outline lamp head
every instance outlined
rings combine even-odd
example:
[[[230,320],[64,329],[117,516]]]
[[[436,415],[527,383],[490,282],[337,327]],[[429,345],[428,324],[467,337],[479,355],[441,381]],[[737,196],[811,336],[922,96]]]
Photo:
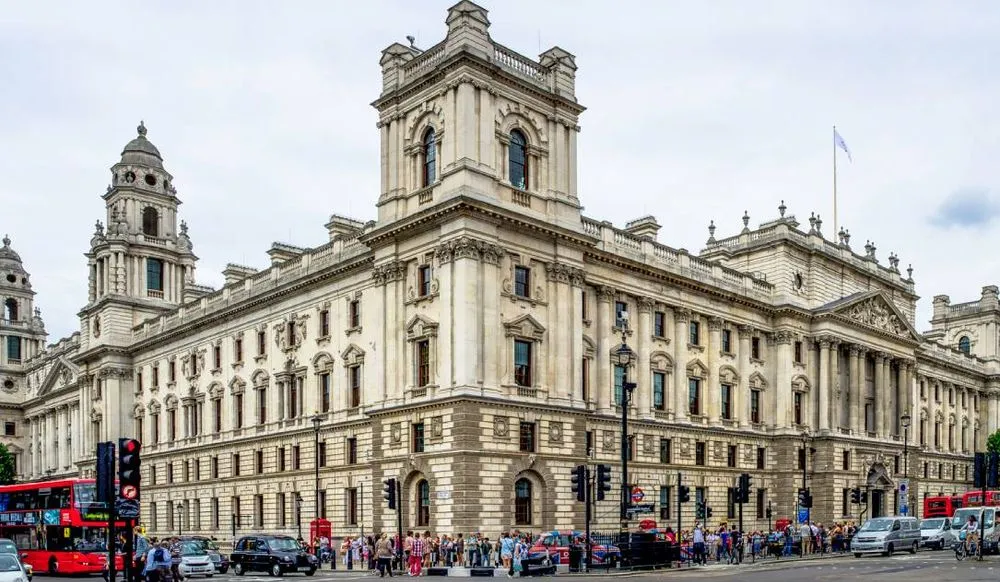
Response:
[[[620,344],[615,353],[615,360],[618,365],[625,366],[631,366],[636,361],[636,354],[626,343]]]
[[[911,424],[911,417],[909,413],[904,413],[901,417],[900,421],[903,428],[909,428]]]

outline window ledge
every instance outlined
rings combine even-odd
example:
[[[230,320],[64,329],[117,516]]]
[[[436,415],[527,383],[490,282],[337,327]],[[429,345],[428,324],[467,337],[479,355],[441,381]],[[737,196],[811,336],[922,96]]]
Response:
[[[754,364],[763,365],[765,364],[764,360],[763,360],[759,358],[751,357],[750,359],[750,363]]]
[[[244,364],[243,360],[232,362],[231,366],[234,370],[239,368],[243,366]]]
[[[331,336],[328,334],[316,338],[315,342],[316,342],[317,346],[321,346],[329,344],[331,340]]]
[[[505,291],[500,294],[509,299],[512,303],[521,302],[529,304],[533,306],[540,305],[544,306],[548,303],[536,297],[525,297],[509,292]]]
[[[217,376],[222,374],[222,370],[221,367],[217,367],[219,368],[213,368],[210,372],[213,376]]]
[[[705,348],[704,346],[696,344],[693,344],[689,342],[687,345],[688,350],[691,351],[699,352],[704,352]]]
[[[423,302],[432,303],[435,299],[439,297],[439,292],[434,291],[425,295],[417,295],[415,294],[404,301],[404,305],[415,305],[419,304]]]
[[[261,355],[257,355],[253,358],[256,363],[262,363],[266,361],[267,359],[267,355],[265,354],[259,354]]]
[[[350,336],[354,334],[359,334],[363,331],[361,326],[356,326],[344,330],[346,336]]]

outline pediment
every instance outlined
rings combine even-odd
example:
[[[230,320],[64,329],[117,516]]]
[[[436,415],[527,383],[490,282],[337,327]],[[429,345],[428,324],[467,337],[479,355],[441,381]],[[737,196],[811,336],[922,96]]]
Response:
[[[530,315],[526,314],[504,323],[507,337],[521,337],[538,341],[542,341],[545,333],[545,328],[534,318]]]
[[[922,338],[913,327],[909,324],[905,315],[880,291],[872,291],[857,294],[832,302],[820,309],[820,313],[833,315],[857,325],[877,330],[909,341],[920,342]]]
[[[434,322],[422,315],[416,313],[409,321],[406,326],[406,331],[407,337],[411,339],[415,338],[436,336],[438,331],[438,324]]]
[[[346,365],[357,365],[363,363],[365,352],[360,347],[353,343],[352,343],[341,353],[341,357]]]
[[[57,388],[61,388],[73,384],[76,380],[78,375],[79,369],[64,358],[60,357],[52,366],[39,388],[37,392],[37,396],[41,396],[46,394]]]

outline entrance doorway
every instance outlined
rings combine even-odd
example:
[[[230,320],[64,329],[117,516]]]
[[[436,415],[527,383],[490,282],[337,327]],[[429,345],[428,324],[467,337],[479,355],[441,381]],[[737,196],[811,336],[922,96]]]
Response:
[[[870,492],[871,514],[871,518],[884,517],[885,515],[885,494],[884,490],[878,489],[872,489]]]

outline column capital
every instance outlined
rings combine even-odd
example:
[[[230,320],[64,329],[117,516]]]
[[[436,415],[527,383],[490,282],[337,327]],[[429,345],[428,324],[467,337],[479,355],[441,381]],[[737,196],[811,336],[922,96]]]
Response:
[[[745,324],[737,325],[738,335],[740,339],[748,339],[754,334],[755,328],[751,325]]]
[[[817,339],[817,343],[821,350],[829,350],[833,342],[831,338],[827,336],[822,336]]]
[[[874,351],[873,355],[876,361],[877,365],[885,365],[888,359],[890,359],[890,355],[888,353],[880,351]]]
[[[655,302],[652,298],[641,296],[637,298],[637,305],[639,313],[651,313]]]
[[[617,294],[617,290],[609,286],[601,285],[597,287],[597,297],[599,302],[610,302],[615,298]]]
[[[681,307],[674,307],[674,318],[676,323],[687,323],[691,320],[692,316],[691,310]]]
[[[723,323],[723,319],[718,317],[713,316],[709,316],[707,319],[709,331],[717,331],[721,330]]]
[[[858,357],[862,355],[867,353],[868,349],[856,344],[851,344],[849,348],[850,353],[851,357]]]
[[[791,344],[794,338],[793,332],[786,330],[779,330],[773,334],[774,341],[778,344],[781,345]]]

